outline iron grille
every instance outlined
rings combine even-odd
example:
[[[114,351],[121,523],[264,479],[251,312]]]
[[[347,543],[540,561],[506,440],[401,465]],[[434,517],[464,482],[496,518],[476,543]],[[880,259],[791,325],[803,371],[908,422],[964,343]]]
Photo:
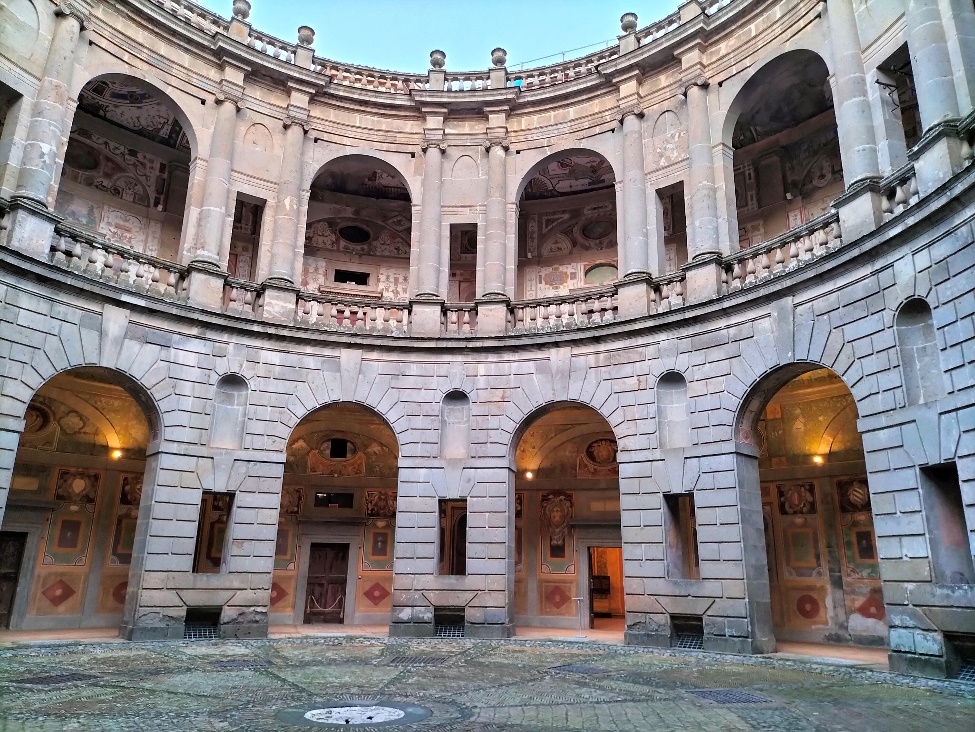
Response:
[[[465,637],[465,625],[435,625],[435,636],[439,638],[460,638]]]
[[[719,705],[768,703],[767,699],[745,692],[733,689],[715,689],[713,690],[693,690],[689,692],[693,695]]]
[[[427,656],[417,655],[415,656],[396,656],[389,658],[386,662],[387,665],[396,666],[428,666],[441,665],[448,660],[448,656]]]
[[[968,661],[962,665],[955,677],[955,680],[972,683],[975,683],[975,661]]]
[[[703,635],[689,634],[678,634],[676,637],[675,647],[679,649],[698,650],[703,650]]]

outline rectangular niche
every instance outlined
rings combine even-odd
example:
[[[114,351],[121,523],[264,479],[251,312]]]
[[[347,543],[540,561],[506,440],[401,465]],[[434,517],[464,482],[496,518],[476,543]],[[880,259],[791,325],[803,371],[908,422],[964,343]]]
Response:
[[[694,496],[691,492],[686,494],[664,494],[664,523],[667,543],[665,549],[667,577],[671,579],[700,579],[700,574]]]
[[[939,584],[968,585],[975,583],[975,570],[962,497],[958,472],[956,464],[952,462],[939,465],[920,467],[919,472],[921,493],[930,545],[932,568],[935,582]]]

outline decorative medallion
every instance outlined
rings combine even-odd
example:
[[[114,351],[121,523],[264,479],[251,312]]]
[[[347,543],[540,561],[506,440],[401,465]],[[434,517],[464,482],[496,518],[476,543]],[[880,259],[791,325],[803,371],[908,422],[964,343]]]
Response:
[[[812,620],[820,615],[820,603],[813,595],[805,594],[797,598],[796,603],[796,610],[799,615],[808,620]]]
[[[547,530],[550,547],[550,555],[554,557],[565,557],[565,552],[566,537],[570,521],[573,515],[573,503],[571,494],[559,492],[543,494],[541,505],[541,515],[542,521]]]
[[[388,598],[391,594],[383,585],[378,582],[377,581],[361,594],[375,606],[378,606]]]
[[[58,607],[76,594],[76,590],[69,585],[65,580],[60,579],[43,590],[41,594],[55,607]]]
[[[561,586],[556,585],[556,586],[551,587],[545,595],[546,602],[553,607],[557,609],[560,609],[573,599]]]
[[[601,467],[616,464],[617,444],[615,440],[609,439],[600,439],[592,442],[588,445],[585,451],[585,456],[588,461],[594,465]]]
[[[816,510],[815,488],[812,482],[785,486],[779,486],[779,495],[780,509],[783,514],[796,515],[815,514]]]
[[[82,470],[61,470],[58,476],[55,499],[59,501],[92,504],[96,502],[100,477],[100,473]]]
[[[836,481],[837,491],[840,501],[840,510],[844,513],[865,513],[871,511],[870,494],[865,476],[851,479],[841,479]]]
[[[115,585],[112,591],[112,598],[118,605],[124,605],[125,601],[128,583],[128,580],[123,580]]]
[[[54,419],[50,410],[39,404],[33,403],[28,406],[25,415],[25,422],[24,433],[30,435],[39,435],[48,431],[54,424]]]

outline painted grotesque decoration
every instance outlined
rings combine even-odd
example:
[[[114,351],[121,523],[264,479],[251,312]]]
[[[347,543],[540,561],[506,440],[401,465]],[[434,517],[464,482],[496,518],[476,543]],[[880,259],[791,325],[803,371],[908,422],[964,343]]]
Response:
[[[396,512],[396,493],[393,491],[366,491],[365,498],[365,508],[366,516],[372,518],[395,518]]]
[[[547,531],[549,547],[549,555],[553,558],[566,559],[566,538],[573,513],[573,503],[571,494],[555,492],[543,495],[541,505],[541,517]]]

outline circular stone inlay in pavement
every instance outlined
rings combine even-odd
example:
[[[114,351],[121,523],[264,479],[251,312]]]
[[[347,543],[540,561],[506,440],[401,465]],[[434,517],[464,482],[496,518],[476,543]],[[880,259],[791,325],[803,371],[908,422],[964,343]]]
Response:
[[[344,706],[310,710],[305,713],[304,717],[314,722],[348,725],[373,724],[379,722],[387,722],[401,719],[405,716],[405,712],[399,709],[381,706]]]
[[[395,726],[419,722],[431,716],[432,710],[417,705],[392,701],[374,701],[355,700],[347,701],[320,702],[279,711],[276,716],[280,721],[301,726],[314,726],[323,725],[365,728]]]

